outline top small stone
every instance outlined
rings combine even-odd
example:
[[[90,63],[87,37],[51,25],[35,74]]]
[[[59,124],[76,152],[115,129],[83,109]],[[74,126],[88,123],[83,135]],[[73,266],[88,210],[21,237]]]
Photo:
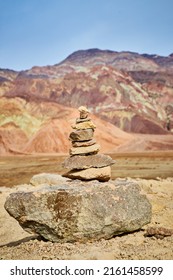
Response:
[[[89,112],[87,108],[85,106],[81,106],[78,108],[79,112]]]
[[[83,119],[87,118],[88,116],[89,111],[88,110],[85,106],[80,106],[78,109],[80,113],[80,118]]]

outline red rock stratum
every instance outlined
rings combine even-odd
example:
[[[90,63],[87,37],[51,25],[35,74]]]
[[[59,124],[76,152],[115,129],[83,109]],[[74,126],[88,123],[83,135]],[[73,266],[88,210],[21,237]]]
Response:
[[[140,150],[151,149],[166,149],[165,140],[162,145],[162,139],[168,139],[167,144],[167,149],[172,149],[172,145],[170,141],[173,128],[173,55],[165,57],[154,55],[140,54],[129,52],[104,51],[96,49],[76,51],[60,63],[51,66],[39,67],[34,67],[26,71],[16,72],[12,70],[0,69],[0,154],[23,153],[68,152],[67,136],[69,133],[71,120],[75,118],[76,110],[79,106],[83,105],[87,106],[92,114],[94,114],[97,126],[96,133],[103,150],[108,151],[117,149],[121,150],[126,147],[135,149],[135,142],[137,138],[137,151],[139,148],[139,134],[144,135],[151,135],[152,141],[141,136],[145,144],[141,144]],[[157,141],[153,141],[155,135],[160,135],[159,145]]]

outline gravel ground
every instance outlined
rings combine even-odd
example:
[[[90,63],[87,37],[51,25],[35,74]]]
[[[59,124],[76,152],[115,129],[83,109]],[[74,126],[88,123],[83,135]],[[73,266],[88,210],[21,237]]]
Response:
[[[147,225],[141,230],[136,232],[115,237],[109,240],[102,240],[93,242],[81,243],[67,243],[61,244],[40,240],[35,236],[28,234],[19,226],[18,222],[8,215],[3,206],[6,198],[9,193],[19,190],[25,190],[28,188],[26,184],[16,188],[0,187],[0,259],[27,260],[52,259],[67,260],[103,260],[125,259],[136,260],[147,259],[164,260],[173,259],[173,235],[162,237],[162,239],[155,236],[145,237],[146,229],[151,226],[156,227],[162,227],[165,229],[173,229],[173,178],[151,180],[133,179],[128,178],[127,180],[136,181],[140,184],[142,190],[147,196],[152,204],[153,214],[151,224]]]

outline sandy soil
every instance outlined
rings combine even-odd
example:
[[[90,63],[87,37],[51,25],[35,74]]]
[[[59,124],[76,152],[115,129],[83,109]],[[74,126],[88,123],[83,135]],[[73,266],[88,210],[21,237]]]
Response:
[[[29,234],[22,230],[17,221],[10,217],[3,207],[6,198],[9,193],[19,190],[24,190],[28,188],[25,184],[17,188],[0,187],[0,258],[4,259],[82,259],[99,260],[103,259],[107,260],[120,259],[169,259],[173,259],[173,235],[156,237],[157,236],[147,237],[145,236],[147,228],[151,226],[155,228],[162,227],[165,229],[173,229],[173,178],[151,180],[147,179],[121,179],[136,181],[140,184],[142,190],[147,196],[152,204],[153,214],[151,224],[147,225],[139,231],[124,235],[115,237],[109,240],[101,240],[96,242],[80,243],[69,243],[59,244],[37,239],[37,237]]]

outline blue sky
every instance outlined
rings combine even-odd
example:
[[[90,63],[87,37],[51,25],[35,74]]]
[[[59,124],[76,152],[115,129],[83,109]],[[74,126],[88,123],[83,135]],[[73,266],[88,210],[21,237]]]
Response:
[[[29,69],[33,66],[53,65],[65,59],[68,55],[77,50],[82,49],[94,48],[107,49],[118,51],[131,51],[141,53],[157,54],[166,56],[173,52],[173,0],[0,0],[0,68],[7,68],[17,70]]]

